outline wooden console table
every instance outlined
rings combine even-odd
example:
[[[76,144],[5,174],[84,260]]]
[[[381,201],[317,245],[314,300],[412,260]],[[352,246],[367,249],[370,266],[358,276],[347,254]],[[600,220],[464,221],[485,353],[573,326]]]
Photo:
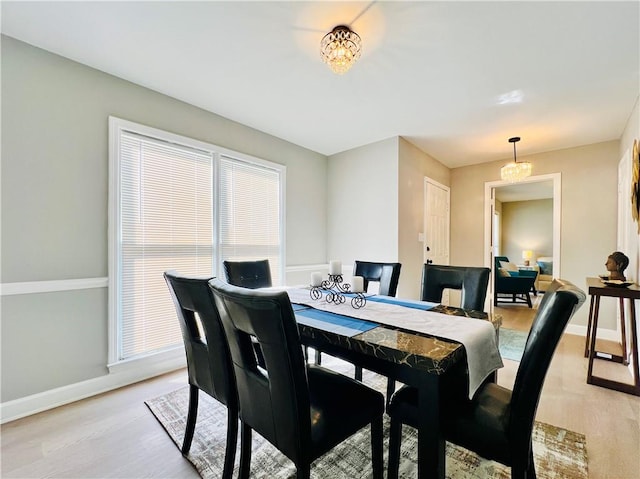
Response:
[[[589,358],[587,378],[587,383],[635,395],[640,397],[640,370],[638,354],[639,349],[638,342],[635,301],[640,299],[640,286],[632,285],[627,288],[613,287],[605,285],[597,278],[587,278],[588,293],[591,297],[584,356]],[[596,350],[596,340],[600,300],[602,296],[618,298],[620,317],[622,355],[610,354],[603,355],[603,352]],[[593,359],[603,359],[629,365],[629,352],[632,356],[633,384],[615,381],[593,375]],[[630,351],[627,350],[626,323],[624,304],[624,299],[628,299],[630,306],[630,328],[631,336]]]

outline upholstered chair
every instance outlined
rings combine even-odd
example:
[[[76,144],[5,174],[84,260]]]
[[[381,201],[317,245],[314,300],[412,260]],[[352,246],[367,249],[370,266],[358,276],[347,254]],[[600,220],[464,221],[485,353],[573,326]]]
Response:
[[[453,289],[461,291],[461,308],[479,311],[484,311],[484,306],[490,274],[490,269],[485,267],[454,266],[430,264],[424,264],[422,279],[421,299],[425,301],[441,303],[444,289]]]
[[[460,376],[443,377],[441,393],[442,414],[441,421],[444,438],[448,441],[473,451],[485,458],[497,461],[511,468],[511,478],[516,479],[536,479],[532,447],[532,434],[536,412],[545,378],[555,350],[569,320],[586,299],[585,293],[570,282],[562,280],[554,280],[544,295],[528,336],[512,390],[490,382],[485,382],[470,401],[466,395],[467,386],[459,381]],[[402,424],[417,427],[419,412],[417,405],[417,392],[415,388],[405,386],[394,394],[388,409],[391,420],[390,435],[388,479],[397,479],[398,473]]]
[[[494,305],[497,306],[500,302],[521,303],[525,303],[532,309],[531,293],[536,291],[535,283],[536,283],[538,272],[534,270],[519,270],[516,265],[511,264],[506,256],[496,256],[494,259],[495,263],[494,274]],[[512,269],[507,269],[502,266],[506,264],[512,265]]]
[[[383,476],[383,444],[382,419],[384,411],[384,396],[378,392],[351,378],[305,362],[295,316],[287,293],[239,288],[215,279],[210,282],[228,340],[236,378],[240,408],[241,432],[241,452],[239,478],[249,478],[251,455],[251,438],[253,429],[272,444],[296,465],[298,479],[309,478],[311,463],[361,429],[371,425],[373,477],[379,479]],[[255,338],[262,348],[265,361],[264,369],[259,366],[252,351],[251,338]]]
[[[238,404],[235,380],[230,359],[228,344],[208,282],[211,278],[195,278],[180,276],[174,271],[166,271],[164,275],[175,306],[183,338],[187,362],[189,389],[189,402],[185,434],[181,450],[183,455],[188,454],[194,434],[198,410],[198,400],[200,389],[227,407],[227,434],[223,478],[230,479],[233,471],[236,448],[238,424]]]
[[[272,286],[272,281],[269,261],[266,259],[254,261],[223,261],[223,265],[227,281],[230,284],[246,288],[252,289]]]

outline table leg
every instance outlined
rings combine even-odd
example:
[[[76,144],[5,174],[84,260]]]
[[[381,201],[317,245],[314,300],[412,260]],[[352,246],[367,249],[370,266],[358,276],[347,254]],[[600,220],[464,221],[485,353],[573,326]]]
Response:
[[[631,337],[632,344],[631,345],[631,353],[633,357],[633,365],[634,385],[633,394],[640,396],[640,368],[639,349],[637,327],[636,323],[637,319],[634,299],[630,299]]]
[[[589,357],[587,379],[587,384],[592,384],[593,363],[596,353],[595,348],[596,338],[599,310],[600,296],[595,296],[595,303],[593,313],[593,321],[591,329],[592,330],[590,347],[589,352]]]
[[[628,365],[628,353],[627,349],[626,328],[626,323],[624,302],[624,298],[620,297],[619,300],[621,328],[622,363],[625,365]],[[633,300],[631,298],[630,302],[633,304]]]
[[[589,357],[589,347],[590,339],[592,331],[591,330],[592,326],[594,306],[594,303],[596,296],[591,295],[590,304],[588,319],[587,332],[585,344],[585,348],[584,357]]]
[[[423,381],[419,390],[419,407],[420,415],[418,427],[418,478],[422,479],[426,478],[445,479],[445,441],[440,426],[439,390],[440,386],[440,376],[430,373]]]

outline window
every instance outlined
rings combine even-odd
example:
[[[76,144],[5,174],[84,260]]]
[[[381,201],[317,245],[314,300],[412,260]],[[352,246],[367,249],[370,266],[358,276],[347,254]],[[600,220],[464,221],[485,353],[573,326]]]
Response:
[[[182,348],[182,339],[173,304],[163,277],[163,271],[174,269],[182,274],[202,276],[217,275],[223,260],[269,258],[275,285],[279,284],[283,268],[283,199],[284,167],[228,151],[218,147],[114,118],[110,118],[110,152],[111,172],[110,195],[110,331],[109,364]]]
[[[268,259],[271,265],[277,264],[280,254],[280,208],[278,194],[280,180],[278,172],[223,156],[220,161],[219,174],[219,196],[220,246],[222,259],[239,261],[248,260]],[[280,284],[280,271],[272,271],[272,280],[274,284]]]

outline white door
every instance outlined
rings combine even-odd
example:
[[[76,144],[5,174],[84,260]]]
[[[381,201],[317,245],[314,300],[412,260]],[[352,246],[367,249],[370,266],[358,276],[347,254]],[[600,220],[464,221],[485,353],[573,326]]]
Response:
[[[424,182],[424,263],[447,265],[449,264],[449,235],[450,213],[450,188],[425,177]],[[446,289],[442,299],[443,304],[448,304],[448,292]]]

